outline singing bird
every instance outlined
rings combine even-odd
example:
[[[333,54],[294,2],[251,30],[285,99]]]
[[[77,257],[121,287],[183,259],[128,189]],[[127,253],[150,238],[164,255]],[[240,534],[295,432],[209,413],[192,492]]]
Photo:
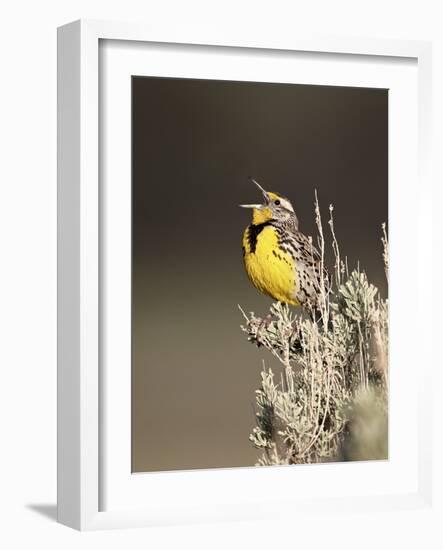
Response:
[[[244,263],[247,274],[253,285],[260,291],[281,302],[297,306],[302,306],[312,310],[317,308],[320,285],[321,261],[320,255],[313,245],[312,240],[299,231],[299,223],[293,207],[289,200],[277,193],[265,191],[258,182],[250,179],[261,191],[264,200],[263,204],[242,204],[241,207],[252,209],[252,222],[244,231],[242,244]]]

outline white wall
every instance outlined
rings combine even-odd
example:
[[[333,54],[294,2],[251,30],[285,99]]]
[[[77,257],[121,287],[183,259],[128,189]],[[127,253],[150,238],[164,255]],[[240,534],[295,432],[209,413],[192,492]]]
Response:
[[[192,0],[160,0],[156,2],[130,0],[16,1],[2,7],[1,43],[0,130],[1,147],[0,164],[0,258],[1,383],[0,388],[1,464],[0,505],[1,511],[0,545],[4,548],[95,548],[98,544],[113,548],[213,548],[334,547],[386,548],[390,545],[403,548],[438,548],[443,541],[435,519],[443,512],[413,514],[406,512],[372,518],[362,516],[322,518],[321,524],[313,518],[290,526],[275,524],[243,524],[80,534],[58,525],[41,514],[54,514],[55,495],[56,311],[56,26],[80,17],[145,21],[165,29],[168,25],[205,28],[209,37],[216,26],[235,33],[278,34],[283,29],[296,33],[299,27],[323,33],[425,39],[434,39],[435,147],[442,151],[443,27],[438,1],[376,0],[278,1]],[[437,158],[435,179],[442,183],[441,161]],[[438,243],[442,249],[442,223],[435,224]],[[440,209],[437,194],[433,200],[438,214]],[[441,427],[436,422],[435,431],[441,436]],[[437,473],[437,479],[441,486],[441,474]],[[436,404],[441,417],[441,405]]]

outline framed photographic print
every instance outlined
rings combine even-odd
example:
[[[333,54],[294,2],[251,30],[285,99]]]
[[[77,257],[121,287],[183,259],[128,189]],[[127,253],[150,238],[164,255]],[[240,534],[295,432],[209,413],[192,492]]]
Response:
[[[420,320],[432,291],[421,267],[428,262],[430,251],[416,244],[430,224],[425,197],[428,179],[430,48],[428,43],[300,36],[266,40],[192,37],[184,35],[158,36],[152,29],[130,24],[80,21],[59,28],[58,95],[59,224],[58,491],[59,521],[80,530],[268,517],[329,507],[371,509],[429,505],[431,487],[428,384],[430,345],[422,353],[418,373],[416,351],[405,344],[412,337],[430,340]]]

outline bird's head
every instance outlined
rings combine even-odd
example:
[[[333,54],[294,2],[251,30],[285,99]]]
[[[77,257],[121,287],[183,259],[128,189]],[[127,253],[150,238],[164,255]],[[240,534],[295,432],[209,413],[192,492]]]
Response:
[[[252,223],[256,225],[272,221],[279,223],[284,223],[290,220],[294,220],[296,226],[298,226],[298,222],[292,205],[288,199],[282,196],[277,193],[264,190],[258,182],[251,178],[251,181],[258,187],[262,194],[264,199],[262,204],[245,204],[239,205],[243,208],[250,208],[253,210],[252,217]]]

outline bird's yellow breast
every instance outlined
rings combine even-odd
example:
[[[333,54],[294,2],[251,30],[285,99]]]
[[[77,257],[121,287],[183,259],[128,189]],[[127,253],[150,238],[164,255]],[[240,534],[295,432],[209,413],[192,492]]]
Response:
[[[266,224],[248,226],[243,235],[243,244],[244,262],[247,274],[251,281],[258,290],[269,295],[275,300],[295,305],[299,304],[295,297],[297,286],[297,275],[293,258],[279,247],[278,235],[274,226]]]

